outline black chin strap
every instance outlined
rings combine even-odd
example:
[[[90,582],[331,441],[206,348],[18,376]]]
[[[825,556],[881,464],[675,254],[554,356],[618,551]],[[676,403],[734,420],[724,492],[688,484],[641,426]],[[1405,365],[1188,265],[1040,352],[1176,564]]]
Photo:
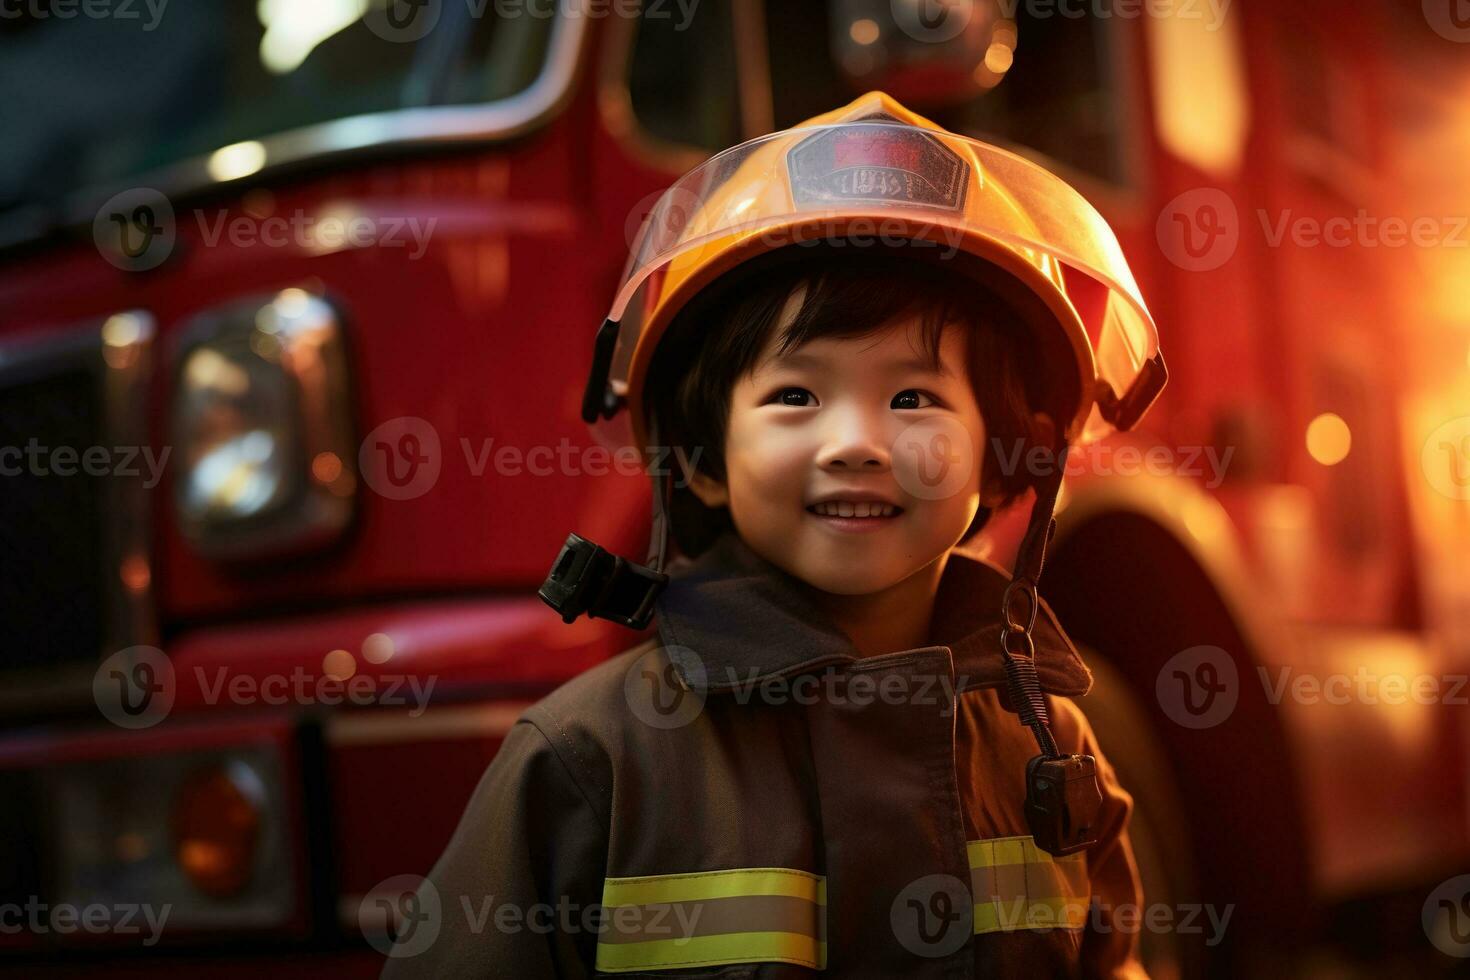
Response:
[[[613,553],[574,533],[568,536],[539,592],[540,597],[570,624],[582,615],[606,619],[640,631],[651,623],[655,601],[668,582],[668,575],[664,572],[669,534],[668,512],[672,493],[671,473],[666,469],[653,471],[652,522],[647,564],[640,565]],[[657,445],[657,425],[650,428],[650,441]]]
[[[1061,754],[1050,729],[1045,696],[1038,681],[1032,632],[1040,607],[1038,588],[1047,546],[1055,530],[1054,512],[1069,448],[1064,438],[1057,443],[1052,471],[1038,481],[1030,522],[1018,551],[1013,577],[1003,596],[1001,646],[1010,700],[1022,723],[1030,728],[1042,753],[1029,760],[1025,773],[1026,799],[1023,811],[1036,846],[1058,857],[1091,847],[1098,839],[1098,821],[1102,799],[1096,776],[1096,758],[1088,754]],[[1018,608],[1021,596],[1025,597],[1024,607]]]
[[[671,506],[673,483],[671,469],[660,468],[653,471],[652,507],[649,550],[645,565],[654,572],[662,574],[665,566],[670,529],[669,510]],[[656,448],[658,444],[658,427],[656,418],[651,418],[649,424],[649,440]]]
[[[1054,512],[1069,448],[1064,438],[1056,447],[1053,470],[1039,480],[1035,488],[1035,498],[1027,530],[1018,550],[1012,579],[1003,595],[1001,645],[1009,697],[1022,723],[1031,729],[1042,752],[1049,759],[1060,755],[1050,729],[1045,697],[1037,676],[1033,630],[1040,606],[1038,587],[1044,563],[1046,549],[1055,530]]]

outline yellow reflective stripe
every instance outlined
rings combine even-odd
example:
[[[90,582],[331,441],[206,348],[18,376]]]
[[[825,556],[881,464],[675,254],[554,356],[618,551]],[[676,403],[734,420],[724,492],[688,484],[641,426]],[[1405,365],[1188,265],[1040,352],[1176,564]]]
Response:
[[[824,906],[826,902],[825,878],[808,872],[776,868],[759,868],[605,879],[602,905],[606,907],[678,902],[755,895],[804,898]]]
[[[967,842],[974,904],[974,930],[976,934],[1024,929],[1047,928],[1079,929],[1084,926],[1089,909],[1090,885],[1084,851],[1057,858],[1038,847],[1030,835]]]
[[[809,872],[778,868],[756,868],[605,879],[602,903],[611,928],[600,937],[597,952],[597,969],[607,972],[755,962],[787,962],[824,970],[826,962],[825,926],[826,878]]]
[[[967,849],[970,868],[1029,863],[1049,864],[1056,863],[1081,863],[1085,861],[1085,852],[1079,852],[1058,858],[1037,846],[1032,836],[1016,836],[967,842]]]
[[[756,895],[634,906],[622,906],[606,909],[608,927],[599,933],[599,942],[605,944],[686,938],[705,935],[763,932],[791,932],[825,940],[824,907],[801,898]]]
[[[1089,906],[1086,899],[1017,899],[1007,902],[987,902],[974,905],[974,933],[978,935],[993,932],[1053,928],[1080,929],[1085,925]]]
[[[597,946],[596,969],[605,972],[624,972],[648,969],[664,969],[684,966],[715,965],[755,962],[786,962],[818,969],[826,969],[826,944],[807,936],[783,932],[749,932],[697,937],[686,940],[666,940]]]
[[[1037,859],[1030,856],[1028,851],[1038,851],[1031,837],[1009,837],[967,842],[967,849],[971,868],[1024,863]]]

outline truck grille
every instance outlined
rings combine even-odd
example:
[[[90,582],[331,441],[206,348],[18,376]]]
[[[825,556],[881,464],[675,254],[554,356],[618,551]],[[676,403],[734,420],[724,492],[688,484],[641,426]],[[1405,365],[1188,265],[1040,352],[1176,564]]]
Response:
[[[73,362],[67,368],[19,383],[0,384],[0,624],[4,627],[0,648],[0,672],[97,659],[106,640],[103,518],[104,482],[114,477],[87,474],[79,461],[89,447],[105,446],[100,372]],[[72,476],[56,475],[54,453],[60,447],[70,447],[76,454],[69,460]],[[118,459],[107,446],[110,461]]]

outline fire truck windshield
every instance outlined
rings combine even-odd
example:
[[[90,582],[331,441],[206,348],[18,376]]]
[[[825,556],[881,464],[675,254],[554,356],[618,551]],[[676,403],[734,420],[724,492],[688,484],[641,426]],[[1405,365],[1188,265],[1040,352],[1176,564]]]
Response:
[[[79,190],[121,185],[185,159],[205,158],[224,147],[363,114],[442,104],[483,104],[511,98],[534,83],[547,56],[553,16],[497,18],[495,4],[400,4],[392,11],[380,0],[186,0],[0,0],[0,133],[0,219],[26,206],[48,206]]]

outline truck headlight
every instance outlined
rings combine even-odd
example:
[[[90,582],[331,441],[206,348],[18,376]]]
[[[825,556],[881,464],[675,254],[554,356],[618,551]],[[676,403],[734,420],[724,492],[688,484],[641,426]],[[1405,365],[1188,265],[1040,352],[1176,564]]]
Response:
[[[253,557],[307,549],[337,537],[351,520],[356,478],[343,330],[336,312],[325,300],[302,289],[293,288],[202,314],[186,331],[173,410],[174,441],[182,466],[175,484],[175,501],[182,533],[200,554],[223,559]]]
[[[297,814],[287,790],[288,767],[295,764],[278,742],[266,739],[184,751],[159,750],[73,762],[47,768],[37,776],[52,833],[48,852],[51,869],[50,897],[54,904],[146,905],[167,916],[167,929],[182,931],[223,928],[275,929],[288,926],[299,910]]]

